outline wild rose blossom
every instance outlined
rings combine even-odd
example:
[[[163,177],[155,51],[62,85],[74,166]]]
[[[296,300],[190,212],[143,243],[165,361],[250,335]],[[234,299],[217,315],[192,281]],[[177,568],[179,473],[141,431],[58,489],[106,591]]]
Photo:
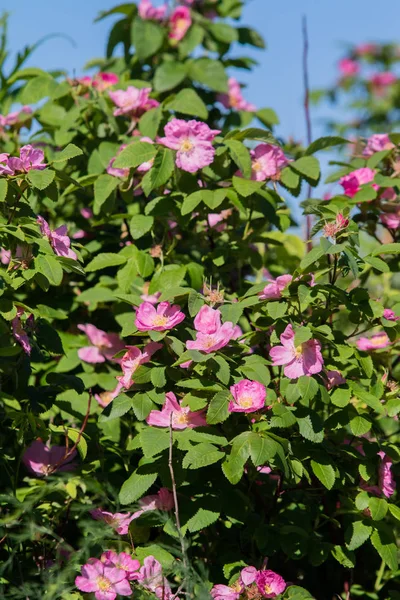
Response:
[[[138,560],[134,559],[128,554],[125,552],[116,553],[115,551],[108,550],[102,554],[100,559],[103,564],[108,567],[114,567],[123,570],[126,574],[126,578],[130,581],[138,579],[139,575],[138,571],[140,568],[140,563]]]
[[[323,360],[321,352],[321,343],[317,340],[311,339],[295,347],[294,343],[295,333],[290,323],[280,337],[281,345],[272,347],[269,353],[272,361],[273,366],[285,365],[284,370],[284,375],[292,380],[304,375],[313,375],[319,373],[323,367]]]
[[[130,522],[132,521],[134,517],[131,513],[113,513],[105,511],[100,508],[97,508],[90,511],[89,510],[90,514],[95,520],[99,520],[103,521],[109,525],[120,535],[126,535],[128,532]]]
[[[174,393],[169,391],[166,395],[166,399],[161,411],[156,410],[152,410],[146,419],[146,422],[150,425],[161,427],[169,427],[171,422],[171,414],[172,416],[172,429],[181,430],[179,429],[193,428],[206,425],[206,421],[204,417],[204,410],[192,412],[189,407],[181,407],[182,400],[178,401]]]
[[[176,43],[183,39],[186,34],[192,23],[191,15],[190,11],[187,7],[183,6],[178,6],[172,13],[169,20],[169,38]]]
[[[24,120],[21,124],[20,117],[26,115],[32,115],[32,110],[30,106],[23,106],[20,110],[12,112],[6,115],[0,115],[0,129],[7,127],[11,127],[18,124],[24,125]]]
[[[394,311],[388,308],[385,308],[383,312],[383,317],[387,320],[392,321],[396,321],[400,319],[400,316],[397,316]]]
[[[213,162],[215,151],[212,144],[214,137],[220,133],[220,130],[211,130],[207,124],[194,120],[187,121],[174,118],[165,126],[165,137],[160,138],[158,142],[167,147],[177,151],[175,164],[182,170],[192,173],[209,165]]]
[[[120,363],[122,368],[123,374],[122,376],[118,376],[117,379],[122,387],[127,390],[134,384],[133,375],[140,365],[144,364],[150,361],[152,356],[158,349],[162,348],[162,344],[154,342],[149,342],[144,348],[142,352],[138,347],[130,346],[127,347],[127,351],[123,356]]]
[[[390,229],[396,230],[400,228],[400,207],[396,209],[396,212],[389,212],[381,213],[379,217],[382,224],[386,226],[389,230]]]
[[[140,297],[143,301],[148,302],[154,305],[158,304],[160,296],[161,296],[161,292],[154,292],[156,293],[152,294],[143,293]]]
[[[120,393],[124,387],[120,384],[118,384],[114,390],[110,391],[105,391],[94,395],[95,400],[97,401],[99,405],[103,408],[107,407]]]
[[[125,178],[129,175],[130,169],[128,168],[117,168],[113,166],[114,163],[117,157],[127,146],[127,144],[123,144],[119,148],[115,157],[111,158],[109,162],[106,170],[108,174],[116,177]]]
[[[257,573],[256,579],[256,583],[259,591],[264,598],[274,598],[279,595],[283,593],[286,587],[286,583],[282,577],[274,571],[270,570],[262,570]]]
[[[75,582],[76,587],[81,591],[89,593],[90,592],[94,593],[96,600],[115,600],[118,594],[122,596],[132,596],[132,590],[126,575],[126,571],[112,566],[108,566],[97,559],[90,559],[90,561],[81,567],[81,575],[76,577]]]
[[[291,283],[293,279],[292,275],[287,274],[285,275],[279,276],[274,280],[268,280],[270,281],[259,295],[260,300],[277,300],[282,298],[282,293],[285,288]]]
[[[239,600],[241,593],[243,590],[243,586],[240,581],[236,581],[232,586],[227,586],[222,584],[218,584],[213,587],[210,592],[211,596],[212,596],[213,600]]]
[[[228,79],[228,94],[220,94],[216,97],[223,105],[226,109],[233,108],[240,111],[251,112],[255,112],[257,109],[255,105],[250,103],[245,100],[242,94],[241,87],[239,83],[235,78],[232,77]]]
[[[265,407],[266,393],[266,387],[257,381],[246,380],[242,380],[230,387],[230,391],[234,399],[229,402],[229,412],[241,412],[250,413],[260,410]]]
[[[385,93],[388,87],[392,85],[397,81],[397,77],[393,73],[389,72],[383,72],[377,73],[372,75],[369,80],[372,86],[373,90],[376,94],[381,95]]]
[[[348,58],[343,58],[345,59],[340,60],[338,65],[340,73],[341,73],[343,77],[347,78],[348,77],[353,77],[358,74],[360,70],[360,66],[357,62],[353,60]]]
[[[391,469],[393,463],[391,458],[383,451],[377,453],[381,460],[378,469],[378,485],[370,485],[362,480],[359,487],[377,496],[383,495],[387,498],[391,497],[395,491],[396,485]],[[363,456],[365,454],[362,450]]]
[[[152,108],[159,106],[159,102],[148,97],[152,90],[151,88],[137,88],[129,85],[126,90],[118,90],[114,92],[109,92],[110,98],[117,107],[113,112],[114,116],[122,116],[126,115],[136,119]]]
[[[92,363],[102,363],[108,360],[118,362],[113,357],[118,352],[124,348],[124,344],[117,333],[107,333],[91,324],[78,324],[78,329],[85,333],[92,345],[78,349],[78,357],[85,362]]]
[[[63,225],[54,230],[51,230],[48,223],[43,217],[39,215],[37,221],[39,224],[42,235],[46,236],[56,255],[77,260],[77,254],[70,248],[71,242],[67,232],[67,226]]]
[[[281,170],[289,163],[289,161],[280,147],[263,143],[258,145],[255,149],[250,151],[252,166],[251,180],[264,181],[267,179],[271,179],[275,180],[279,178]]]
[[[180,309],[179,305],[172,305],[168,302],[161,302],[155,309],[155,306],[149,302],[142,302],[136,310],[136,316],[135,325],[139,331],[147,331],[151,330],[156,331],[165,331],[175,327],[184,320],[185,314]]]
[[[18,306],[17,311],[17,315],[13,318],[11,322],[13,335],[14,339],[20,344],[24,352],[29,356],[31,353],[32,347],[30,342],[29,337],[22,323],[21,318],[22,314],[24,313],[24,309]]]
[[[168,9],[168,5],[164,4],[159,7],[154,7],[150,0],[140,0],[138,7],[138,11],[140,18],[144,20],[148,20],[163,21],[166,15]]]
[[[227,209],[222,211],[219,213],[209,213],[207,216],[207,223],[209,228],[213,228],[219,232],[225,231],[227,225],[224,221],[229,218],[232,214],[232,209]]]
[[[379,49],[379,47],[374,43],[364,43],[356,46],[354,50],[356,55],[361,56],[372,55],[376,54]]]
[[[133,515],[133,520],[139,517],[146,512],[158,510],[167,512],[174,508],[174,502],[173,495],[168,488],[161,488],[156,495],[149,495],[142,498],[139,502],[140,510],[136,511]]]
[[[196,316],[194,320],[194,326],[197,331],[206,334],[212,334],[216,332],[221,326],[221,313],[218,309],[214,309],[207,305],[203,305]]]
[[[233,338],[235,329],[232,322],[226,322],[214,331],[210,331],[210,333],[198,331],[195,340],[187,340],[186,345],[187,349],[192,350],[197,350],[205,352],[207,354],[218,350],[227,345]]]
[[[344,188],[344,194],[351,198],[355,196],[357,192],[361,191],[361,186],[372,182],[375,176],[376,171],[367,167],[363,167],[354,171],[343,177],[339,180],[339,184]],[[371,184],[373,189],[378,190],[379,186],[375,184]]]
[[[32,170],[42,170],[46,168],[47,164],[43,163],[44,158],[44,154],[42,150],[34,148],[33,146],[28,144],[20,148],[20,157],[10,157],[8,153],[4,153],[0,154],[0,175],[14,175],[18,173],[26,173]]]
[[[22,461],[27,469],[32,473],[40,477],[46,476],[56,470],[61,471],[73,470],[77,465],[72,462],[77,454],[75,451],[63,461],[67,451],[66,447],[57,445],[49,446],[45,445],[41,440],[36,440],[26,449],[22,457]]]
[[[366,146],[363,151],[363,156],[372,156],[376,152],[387,150],[391,149],[395,147],[393,143],[389,140],[389,135],[384,133],[385,134],[374,134],[368,138]]]
[[[357,348],[362,351],[369,351],[386,348],[390,345],[390,340],[386,333],[379,333],[369,337],[371,338],[363,337],[359,338],[356,342]]]
[[[138,583],[147,589],[155,593],[156,596],[161,600],[170,600],[172,597],[171,589],[167,579],[163,576],[161,564],[152,556],[148,556],[144,558],[143,564],[139,572]]]

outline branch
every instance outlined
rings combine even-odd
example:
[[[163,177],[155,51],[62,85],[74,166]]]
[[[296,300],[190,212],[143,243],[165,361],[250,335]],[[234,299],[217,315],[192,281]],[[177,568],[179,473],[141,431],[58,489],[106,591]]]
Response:
[[[169,429],[170,436],[169,443],[169,455],[168,464],[171,478],[172,486],[172,490],[174,503],[175,515],[176,526],[178,531],[182,554],[183,563],[185,571],[185,578],[187,573],[188,565],[184,538],[181,531],[178,500],[177,495],[177,490],[172,458],[173,458],[173,441],[172,422],[173,414],[171,413]]]
[[[303,47],[303,71],[304,93],[304,108],[306,125],[307,143],[308,147],[312,141],[312,132],[309,105],[309,87],[308,64],[308,52],[309,48],[306,16],[304,15],[302,19]],[[312,225],[312,215],[306,215],[306,239],[308,252],[312,249],[311,235]],[[312,190],[310,185],[308,185],[307,195],[310,199],[311,197]]]

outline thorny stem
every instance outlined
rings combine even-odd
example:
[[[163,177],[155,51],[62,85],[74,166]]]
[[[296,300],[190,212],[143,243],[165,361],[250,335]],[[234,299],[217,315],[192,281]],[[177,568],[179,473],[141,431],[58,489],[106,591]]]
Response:
[[[308,65],[308,53],[309,45],[308,41],[307,22],[306,16],[304,14],[302,21],[303,43],[303,71],[304,93],[304,108],[306,124],[307,144],[310,145],[312,140],[312,132],[309,105],[309,88]],[[307,248],[309,252],[312,248],[311,236],[312,224],[312,216],[307,214],[306,221],[306,232]],[[308,186],[307,195],[309,199],[311,196],[311,185]]]
[[[175,516],[176,526],[178,531],[182,554],[182,559],[186,577],[188,566],[184,537],[183,537],[181,529],[179,511],[179,507],[177,495],[177,490],[176,483],[173,466],[173,441],[172,422],[173,414],[171,413],[169,429],[170,436],[169,441],[169,453],[168,464],[171,478],[173,498],[174,502]]]

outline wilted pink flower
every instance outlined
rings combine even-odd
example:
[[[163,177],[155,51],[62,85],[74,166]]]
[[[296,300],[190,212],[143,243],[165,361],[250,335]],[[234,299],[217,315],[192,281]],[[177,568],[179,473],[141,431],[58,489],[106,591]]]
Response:
[[[124,552],[118,553],[114,551],[108,550],[101,555],[101,561],[105,566],[110,567],[114,567],[121,570],[125,571],[127,580],[137,580],[139,576],[138,570],[140,569],[140,563],[138,560],[134,559],[128,554]]]
[[[370,82],[372,86],[374,91],[379,95],[384,94],[387,88],[392,85],[397,81],[397,77],[393,73],[389,72],[382,72],[374,74],[370,78]]]
[[[241,593],[243,590],[243,586],[239,580],[231,586],[228,586],[220,584],[216,585],[211,589],[210,593],[213,599],[214,600],[239,600]]]
[[[279,179],[280,173],[281,171],[289,162],[280,147],[263,143],[258,145],[255,149],[250,151],[252,162],[252,169],[251,180],[262,181],[268,179]]]
[[[114,92],[110,92],[109,95],[111,99],[118,108],[114,110],[114,116],[127,115],[133,118],[138,118],[150,109],[158,106],[159,102],[148,97],[151,92],[151,88],[138,88],[130,86],[125,90],[118,90]]]
[[[12,319],[11,323],[13,332],[13,336],[16,341],[20,344],[24,352],[28,355],[30,355],[32,348],[28,335],[24,328],[22,324],[21,317],[24,311],[21,307],[17,307],[17,315]]]
[[[255,112],[257,109],[255,105],[248,102],[244,99],[242,94],[241,87],[239,83],[235,78],[232,77],[228,79],[228,94],[220,94],[216,97],[223,105],[226,108],[232,108],[236,109],[240,111]]]
[[[207,354],[218,350],[227,345],[232,338],[233,340],[234,330],[234,326],[232,322],[226,322],[214,332],[209,334],[198,331],[195,340],[187,340],[186,345],[187,349],[203,351]]]
[[[3,248],[0,248],[0,261],[2,264],[7,265],[10,263],[11,257],[11,251]]]
[[[138,7],[138,12],[140,17],[144,20],[152,20],[161,21],[165,18],[168,8],[169,7],[165,4],[159,7],[154,7],[150,0],[140,0]]]
[[[104,408],[110,404],[120,393],[123,387],[121,384],[118,384],[114,390],[110,391],[105,391],[98,394],[94,394],[94,397],[98,403],[102,408]]]
[[[377,453],[381,457],[381,462],[378,471],[378,484],[379,488],[385,497],[389,498],[394,493],[396,486],[391,470],[392,460],[385,452],[381,451]]]
[[[360,190],[362,185],[372,182],[375,176],[376,171],[367,167],[363,167],[354,171],[343,177],[339,180],[339,184],[344,188],[344,194],[351,198],[355,196]],[[373,189],[378,190],[379,186],[375,184],[371,184]]]
[[[391,321],[396,321],[400,319],[400,317],[396,315],[394,311],[388,308],[385,308],[383,312],[383,317],[388,320]]]
[[[211,130],[207,124],[194,120],[187,121],[174,118],[165,126],[165,136],[157,141],[165,146],[177,151],[176,158],[176,165],[183,170],[192,173],[212,163],[214,158],[215,151],[212,145],[213,138],[220,133],[220,130]]]
[[[363,151],[363,156],[370,156],[377,152],[394,148],[394,144],[390,140],[388,134],[375,134],[370,137],[367,142],[366,146]]]
[[[194,320],[194,326],[197,331],[206,334],[214,334],[221,326],[221,314],[219,310],[210,307],[206,305],[203,305],[196,316]]]
[[[390,340],[385,332],[373,335],[371,338],[363,337],[359,338],[356,342],[357,348],[362,351],[368,351],[386,348],[386,347],[390,345]]]
[[[275,346],[269,351],[273,366],[285,365],[284,372],[285,376],[291,379],[295,379],[301,376],[306,375],[310,376],[319,373],[323,367],[323,360],[321,352],[321,345],[319,341],[315,339],[311,339],[295,347],[294,343],[295,333],[290,323],[280,337],[281,346]]]
[[[283,593],[286,587],[286,583],[282,577],[278,574],[273,571],[269,570],[263,570],[259,571],[256,577],[256,582],[258,589],[264,598],[274,598],[279,595]]]
[[[146,420],[146,422],[150,425],[162,427],[169,427],[171,422],[171,414],[172,416],[172,429],[180,429],[193,428],[206,425],[206,421],[204,417],[204,410],[192,412],[189,407],[182,407],[181,404],[182,401],[178,401],[174,393],[169,391],[166,395],[166,399],[161,411],[152,410]]]
[[[105,511],[104,512],[101,508],[97,508],[89,511],[91,515],[95,520],[99,520],[103,521],[112,527],[117,533],[121,535],[125,535],[128,533],[129,525],[133,518],[133,514],[132,516],[131,513],[113,513]]]
[[[346,383],[346,379],[342,376],[340,372],[336,370],[327,370],[326,374],[328,381],[326,385],[327,389],[329,390],[336,386],[342,385],[342,384]]]
[[[0,115],[0,129],[6,127],[12,127],[13,125],[20,124],[20,117],[23,115],[32,115],[32,110],[30,106],[23,106],[20,110],[12,112],[5,116]]]
[[[155,593],[160,600],[170,600],[172,596],[170,587],[168,582],[162,573],[162,565],[152,556],[148,556],[144,558],[143,564],[139,572],[138,583],[147,589]]]
[[[158,331],[165,331],[171,329],[176,326],[184,320],[185,316],[178,305],[172,305],[168,302],[161,302],[156,308],[149,302],[143,302],[136,310],[136,316],[135,325],[139,331],[147,331],[151,330]]]
[[[45,219],[39,215],[37,218],[42,235],[46,236],[56,255],[76,260],[78,255],[70,248],[71,242],[67,232],[67,226],[63,225],[54,230],[50,229],[49,225]]]
[[[55,471],[63,471],[72,470],[76,467],[75,463],[71,463],[76,456],[76,450],[64,460],[63,460],[67,452],[67,448],[63,446],[58,446],[56,445],[48,447],[40,440],[36,440],[25,450],[22,461],[28,470],[32,473],[41,477],[45,476]],[[59,463],[61,464],[56,467]]]
[[[86,592],[94,592],[96,600],[115,600],[118,594],[124,596],[132,596],[132,590],[126,575],[126,571],[112,566],[107,566],[98,559],[90,559],[90,561],[81,567],[81,575],[76,577],[75,582],[76,587],[81,591]]]
[[[389,213],[381,213],[379,218],[380,218],[381,223],[387,227],[387,228],[397,230],[400,226],[400,207],[395,211],[397,212]]]
[[[172,13],[169,20],[169,38],[177,42],[181,40],[186,34],[192,23],[191,15],[190,11],[187,7],[183,6],[178,6]]]
[[[339,61],[339,70],[343,77],[353,77],[359,73],[360,68],[359,64],[355,61],[351,59],[347,58],[345,58]]]
[[[123,144],[119,148],[115,157],[111,158],[109,162],[106,170],[108,174],[117,177],[124,178],[128,176],[131,169],[127,168],[119,168],[113,167],[113,165],[117,157],[127,146],[127,144]]]
[[[150,361],[152,356],[158,349],[162,348],[162,344],[154,342],[149,342],[144,348],[142,352],[138,347],[130,346],[127,347],[127,351],[122,358],[120,363],[123,371],[123,376],[118,376],[117,378],[123,388],[127,390],[134,384],[133,375],[139,366]]]
[[[349,219],[345,218],[341,213],[338,213],[334,222],[330,222],[325,224],[323,228],[323,235],[326,237],[330,237],[335,238],[338,233],[344,229],[349,225]]]
[[[78,357],[85,362],[92,363],[102,363],[108,360],[113,360],[116,362],[113,356],[118,352],[124,348],[124,344],[116,333],[107,333],[91,324],[82,325],[81,324],[77,327],[86,334],[92,346],[88,346],[78,349]]]
[[[266,387],[257,381],[242,380],[231,386],[230,390],[233,397],[229,404],[229,412],[241,412],[250,413],[260,410],[265,407],[266,393]]]
[[[282,298],[282,291],[291,283],[293,278],[292,275],[287,274],[285,275],[279,276],[268,284],[259,295],[260,299],[265,300],[276,300]]]
[[[139,502],[140,510],[139,510],[133,514],[133,519],[140,517],[143,513],[156,510],[163,511],[171,511],[174,507],[174,503],[173,494],[166,488],[161,488],[156,495],[149,495],[142,498]]]
[[[354,50],[355,52],[358,56],[373,55],[377,53],[378,49],[378,48],[377,44],[371,43],[364,43],[356,46]]]

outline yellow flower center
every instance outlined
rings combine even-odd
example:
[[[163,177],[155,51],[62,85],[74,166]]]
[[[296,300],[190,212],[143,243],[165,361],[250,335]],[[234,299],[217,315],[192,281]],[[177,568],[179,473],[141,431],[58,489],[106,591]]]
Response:
[[[265,584],[264,591],[267,595],[268,594],[272,592],[272,587],[267,584]]]
[[[373,344],[371,345],[377,346],[387,341],[386,335],[380,335],[370,339],[370,342]]]
[[[241,396],[240,398],[239,396],[238,403],[239,405],[244,408],[248,408],[251,407],[252,403],[252,398],[249,396]]]
[[[259,161],[255,161],[252,165],[252,169],[257,172],[261,170],[262,168],[262,166]]]
[[[295,358],[297,359],[301,357],[303,353],[303,350],[302,345],[300,345],[295,348]]]
[[[98,578],[97,576],[96,582],[98,586],[99,590],[104,591],[108,591],[112,588],[112,584],[111,583],[107,578],[103,576],[99,576]]]
[[[164,326],[166,325],[168,321],[168,317],[160,315],[158,315],[154,317],[153,321],[153,325],[158,327],[160,326]]]
[[[215,343],[215,339],[211,336],[209,336],[204,342],[204,347],[207,348],[207,349],[212,347]]]
[[[173,423],[176,424],[187,424],[188,422],[188,416],[186,412],[178,412],[180,413],[175,412],[173,416]]]
[[[186,20],[184,19],[178,19],[175,24],[176,29],[180,32],[184,30],[186,27]]]
[[[181,146],[181,150],[182,152],[186,152],[190,151],[193,147],[193,145],[189,139],[185,139],[182,143]]]

